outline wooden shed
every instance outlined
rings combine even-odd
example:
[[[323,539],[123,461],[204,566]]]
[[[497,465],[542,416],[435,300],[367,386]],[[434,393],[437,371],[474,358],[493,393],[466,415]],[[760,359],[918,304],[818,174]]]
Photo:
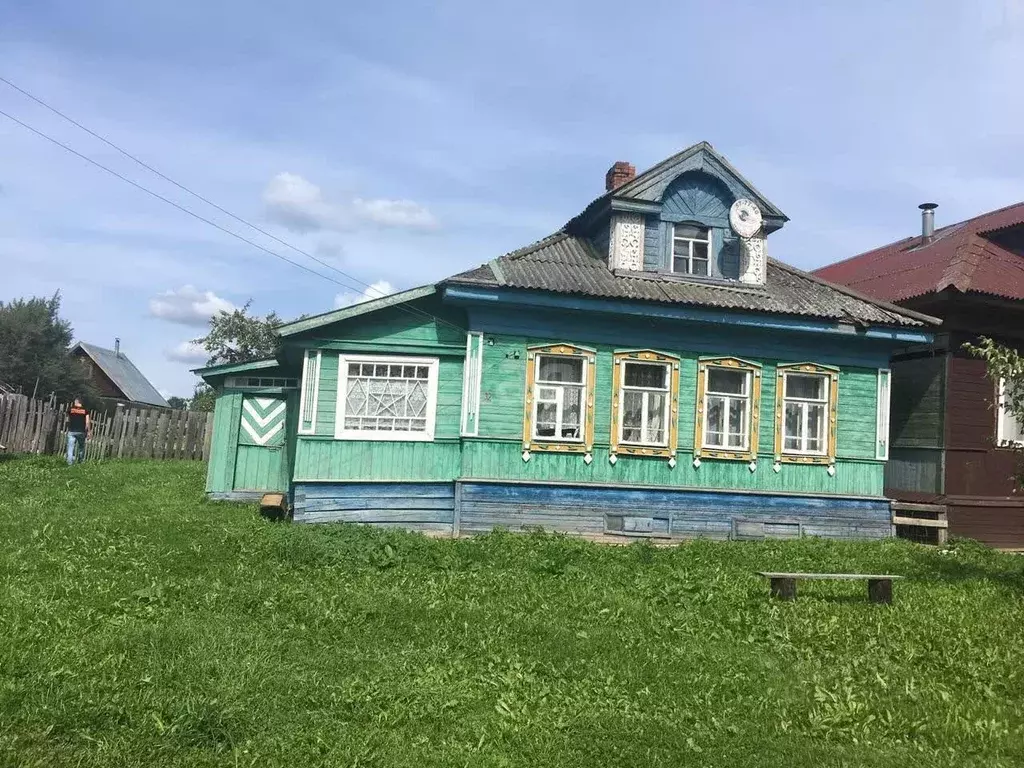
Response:
[[[257,499],[267,492],[288,493],[294,460],[296,431],[290,425],[296,417],[299,395],[298,391],[299,371],[292,371],[274,359],[248,363],[220,365],[199,369],[195,372],[217,390],[211,450],[206,489],[211,498],[233,500]]]

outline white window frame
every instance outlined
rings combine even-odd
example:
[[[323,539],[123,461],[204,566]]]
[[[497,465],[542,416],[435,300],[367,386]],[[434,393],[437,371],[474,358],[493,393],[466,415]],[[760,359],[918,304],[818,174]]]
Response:
[[[537,352],[534,363],[533,398],[531,420],[531,442],[547,444],[553,443],[584,444],[587,434],[589,393],[589,361],[585,355],[569,355],[547,352]],[[541,361],[543,357],[563,358],[581,361],[581,382],[577,384],[568,382],[545,382],[540,379]],[[581,389],[579,438],[561,437],[564,409],[564,386],[573,386]],[[547,400],[541,401],[539,394],[541,388],[556,388],[556,399],[555,436],[541,436],[537,434],[539,404],[552,402]]]
[[[431,358],[377,355],[339,355],[338,392],[335,431],[335,439],[342,440],[399,441],[406,442],[433,442],[435,432],[439,367],[439,358]],[[412,365],[429,367],[425,431],[389,431],[344,429],[348,382],[348,364],[369,363],[385,365]]]
[[[1007,438],[1007,420],[1016,420],[1012,414],[1007,410],[1006,393],[1006,378],[1000,378],[998,383],[997,398],[997,408],[996,429],[997,447],[1005,447],[1024,446],[1024,440],[1011,440]],[[1018,426],[1018,432],[1023,431],[1020,424]]]
[[[881,368],[878,371],[877,402],[876,429],[876,460],[888,460],[890,447],[889,441],[891,410],[892,373],[891,369]]]
[[[708,451],[745,453],[751,451],[751,417],[753,406],[753,370],[720,366],[709,366],[704,373],[705,377],[703,394],[704,404],[704,414],[701,444],[703,450]],[[710,391],[711,371],[721,371],[739,373],[744,374],[744,383],[745,395],[740,395]],[[745,402],[744,423],[745,443],[741,446],[732,446],[728,444],[728,425],[730,405],[732,400],[741,400]],[[710,420],[708,416],[710,411],[709,402],[712,397],[724,399],[724,429],[725,443],[721,445],[709,444],[708,439]]]
[[[297,434],[315,434],[317,425],[320,374],[322,365],[322,352],[318,350],[306,350],[304,354],[301,382],[298,427]],[[308,407],[310,418],[306,418]],[[303,427],[309,421],[310,427]]]
[[[670,439],[671,427],[670,423],[672,408],[672,363],[656,360],[639,360],[621,359],[619,366],[619,376],[618,441],[620,445],[659,448],[668,448]],[[641,436],[647,432],[648,422],[648,403],[650,393],[655,392],[664,394],[663,422],[664,440],[658,443],[645,441],[629,441],[624,438],[625,420],[625,397],[627,392],[642,392],[641,427]],[[665,388],[627,386],[626,381],[626,368],[630,365],[658,365],[665,369]]]
[[[681,222],[681,226],[691,226],[705,229],[707,234],[707,240],[702,239],[676,235],[677,224],[673,224],[670,257],[670,271],[676,274],[681,274],[698,277],[712,277],[712,228],[694,223],[692,224]],[[707,269],[706,274],[694,274],[693,269],[694,258],[693,249],[693,243],[704,243],[707,247],[706,255]],[[675,266],[676,258],[685,258],[681,255],[676,255],[676,242],[688,242],[687,257],[687,271],[676,271]]]
[[[782,408],[782,450],[785,455],[825,457],[829,455],[830,439],[831,376],[826,373],[822,373],[799,371],[785,371],[783,375]],[[800,439],[805,446],[809,437],[809,405],[820,405],[823,409],[823,417],[824,429],[821,440],[823,449],[816,451],[788,448],[786,441],[789,436],[786,430],[786,407],[789,402],[804,404],[802,420],[803,435]],[[825,400],[820,400],[787,396],[788,378],[791,376],[816,377],[824,380]]]
[[[482,364],[484,348],[482,332],[469,332],[467,336],[462,399],[460,434],[465,437],[476,437],[479,433],[480,410],[482,378]],[[475,348],[477,351],[475,361],[472,354]],[[472,419],[472,429],[468,425]]]

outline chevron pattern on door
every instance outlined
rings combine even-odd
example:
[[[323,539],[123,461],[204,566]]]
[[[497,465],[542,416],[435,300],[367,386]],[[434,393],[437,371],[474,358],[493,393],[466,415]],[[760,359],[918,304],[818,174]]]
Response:
[[[285,435],[285,418],[286,404],[283,398],[251,396],[247,395],[243,401],[239,437],[239,444],[271,447],[283,444]]]

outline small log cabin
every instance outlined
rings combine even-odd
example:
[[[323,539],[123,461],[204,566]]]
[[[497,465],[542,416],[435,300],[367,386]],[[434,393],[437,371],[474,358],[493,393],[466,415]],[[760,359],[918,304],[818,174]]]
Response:
[[[864,294],[940,318],[943,322],[932,344],[909,345],[897,352],[892,361],[891,457],[885,473],[885,493],[924,517],[948,516],[949,532],[1006,548],[1024,548],[1024,497],[1014,479],[1018,458],[1015,448],[1024,442],[1024,429],[999,405],[1004,382],[990,380],[985,362],[968,354],[962,346],[984,334],[1017,349],[1024,349],[1024,202],[935,229],[933,203],[922,204],[921,233],[817,270],[816,275]]]
[[[537,527],[596,537],[796,538],[805,535],[879,539],[893,534],[890,504],[882,489],[888,449],[889,358],[905,344],[931,344],[934,317],[857,295],[766,256],[767,240],[787,222],[787,217],[704,141],[638,174],[628,162],[612,165],[599,194],[555,234],[436,283],[280,326],[281,351],[277,359],[197,371],[218,391],[207,491],[216,498],[244,498],[267,490],[289,493],[297,522],[345,521],[390,525],[449,535]]]

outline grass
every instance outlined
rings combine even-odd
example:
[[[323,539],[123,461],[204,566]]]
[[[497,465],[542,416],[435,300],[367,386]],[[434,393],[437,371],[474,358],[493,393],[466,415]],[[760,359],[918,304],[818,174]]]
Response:
[[[675,548],[601,546],[565,537],[495,534],[471,540],[433,540],[401,532],[343,526],[303,526],[264,522],[252,508],[202,500],[202,466],[175,462],[110,462],[66,468],[57,459],[0,461],[0,766],[664,766],[697,765],[762,766],[1024,765],[1024,559],[957,542],[947,554],[902,542],[689,543]],[[760,570],[901,572],[893,607],[868,604],[863,583],[808,582],[795,603],[769,601]]]

